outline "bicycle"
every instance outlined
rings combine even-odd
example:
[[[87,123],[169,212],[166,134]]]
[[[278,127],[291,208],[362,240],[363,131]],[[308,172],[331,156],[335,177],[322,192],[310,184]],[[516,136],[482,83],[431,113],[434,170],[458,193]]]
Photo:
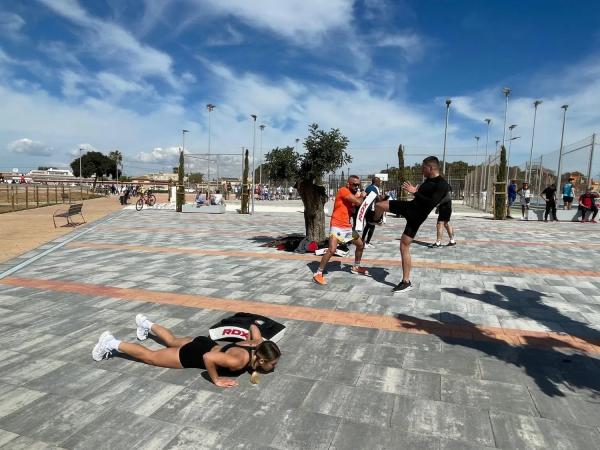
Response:
[[[140,198],[137,200],[136,205],[136,210],[140,212],[143,208],[144,204],[148,205],[149,206],[153,206],[156,202],[156,197],[149,190],[148,192],[140,194]]]

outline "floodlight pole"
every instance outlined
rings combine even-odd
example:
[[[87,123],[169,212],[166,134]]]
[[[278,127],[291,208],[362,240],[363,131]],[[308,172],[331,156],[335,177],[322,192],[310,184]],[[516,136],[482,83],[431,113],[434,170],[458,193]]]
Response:
[[[449,112],[450,104],[452,103],[451,99],[446,99],[445,103],[446,105],[445,129],[444,133],[444,137],[442,165],[442,172],[446,177],[446,160],[447,138],[447,132],[448,128]]]
[[[534,108],[534,115],[532,133],[532,138],[530,151],[529,164],[529,168],[528,173],[526,179],[527,183],[531,181],[532,165],[532,157],[534,145],[535,128],[536,122],[537,109],[539,105],[543,103],[543,101],[539,100],[537,100],[533,102]]]
[[[251,207],[251,214],[254,215],[255,207],[254,203],[255,203],[254,197],[255,195],[255,158],[256,136],[256,123],[257,115],[253,114],[249,116],[253,119],[253,140],[252,163],[252,189],[251,196],[252,200]]]
[[[262,124],[259,126],[260,130],[260,155],[259,176],[259,185],[262,186],[262,175],[263,155],[263,132],[266,125]]]
[[[79,155],[80,153],[79,162],[79,167],[80,171],[79,175],[80,179],[80,186],[82,186],[82,153],[83,149],[81,148],[79,148]]]
[[[215,107],[215,105],[210,103],[206,105],[208,112],[208,152],[207,175],[207,184],[208,188],[207,193],[210,193],[210,174],[211,152],[211,113]]]
[[[507,119],[508,99],[511,92],[511,88],[505,87],[502,91],[505,96],[505,104],[504,121],[503,136],[502,141],[502,145],[505,146],[505,141],[506,129]]]
[[[558,192],[560,190],[561,180],[561,175],[562,159],[563,153],[564,135],[566,119],[566,114],[568,107],[569,106],[566,104],[560,107],[564,110],[563,115],[563,122],[562,126],[561,139],[558,164],[556,180],[556,186]]]

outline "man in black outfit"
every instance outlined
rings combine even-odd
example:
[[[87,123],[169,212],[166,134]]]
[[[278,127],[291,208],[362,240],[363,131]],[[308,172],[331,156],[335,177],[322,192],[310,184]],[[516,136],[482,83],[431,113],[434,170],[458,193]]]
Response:
[[[540,193],[540,197],[545,201],[546,207],[545,205],[544,221],[547,222],[550,211],[552,212],[552,220],[558,221],[556,213],[556,184],[552,184],[547,187]]]
[[[377,203],[373,221],[378,222],[382,217],[384,212],[390,212],[404,217],[407,223],[400,241],[400,248],[403,276],[402,281],[394,288],[392,292],[408,292],[414,288],[409,279],[412,266],[410,251],[410,246],[419,228],[429,214],[449,194],[450,186],[439,173],[439,161],[437,157],[431,156],[423,160],[422,168],[423,176],[427,179],[418,186],[414,186],[409,182],[404,182],[401,188],[415,195],[412,201],[387,200]]]

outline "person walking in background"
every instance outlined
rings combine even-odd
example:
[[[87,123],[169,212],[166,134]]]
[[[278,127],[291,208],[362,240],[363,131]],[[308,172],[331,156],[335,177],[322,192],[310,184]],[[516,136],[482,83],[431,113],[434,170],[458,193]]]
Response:
[[[547,187],[540,193],[540,197],[544,200],[546,205],[545,210],[544,217],[544,221],[547,222],[548,220],[549,213],[552,212],[552,220],[558,221],[556,211],[556,184],[552,184]]]
[[[507,212],[507,218],[512,218],[511,213],[511,208],[515,201],[517,196],[517,187],[516,180],[511,180],[509,185],[507,189],[508,207]]]
[[[529,188],[529,184],[526,182],[524,182],[521,189],[518,192],[520,199],[522,214],[521,220],[528,220],[529,206],[531,198],[531,194]]]
[[[573,183],[574,178],[569,178],[568,183],[565,183],[562,190],[564,207],[562,207],[566,210],[570,210],[573,200],[575,196],[575,191]]]

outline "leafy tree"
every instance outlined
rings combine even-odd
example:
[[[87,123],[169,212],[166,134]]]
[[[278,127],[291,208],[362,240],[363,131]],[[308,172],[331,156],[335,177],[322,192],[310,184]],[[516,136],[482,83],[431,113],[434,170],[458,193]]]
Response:
[[[502,144],[500,155],[500,163],[496,181],[494,195],[495,195],[494,214],[494,218],[500,220],[504,219],[505,217],[507,205],[507,188],[506,184],[507,172],[507,168],[506,149]]]
[[[76,177],[81,177],[88,178],[94,175],[94,181],[93,186],[95,187],[99,176],[103,179],[105,175],[115,173],[115,169],[113,166],[113,161],[107,156],[99,152],[91,151],[82,155],[81,160],[81,175],[79,171],[80,163],[80,158],[75,159],[69,164],[73,172]]]
[[[190,175],[189,173],[188,179],[189,183],[200,184],[204,181],[203,180],[204,175],[201,173],[191,173]]]
[[[108,157],[113,163],[110,173],[113,179],[117,179],[118,173],[119,172],[120,172],[119,168],[121,167],[123,158],[121,152],[117,150],[116,150],[109,153]]]
[[[326,239],[324,206],[328,199],[325,187],[321,185],[324,175],[337,169],[351,162],[352,158],[346,151],[349,141],[338,129],[332,129],[328,132],[320,129],[317,124],[311,124],[309,128],[309,134],[303,144],[306,151],[301,155],[289,147],[281,149],[277,148],[268,153],[266,157],[272,179],[295,181],[298,191],[304,205],[305,232],[309,240],[320,242]]]

